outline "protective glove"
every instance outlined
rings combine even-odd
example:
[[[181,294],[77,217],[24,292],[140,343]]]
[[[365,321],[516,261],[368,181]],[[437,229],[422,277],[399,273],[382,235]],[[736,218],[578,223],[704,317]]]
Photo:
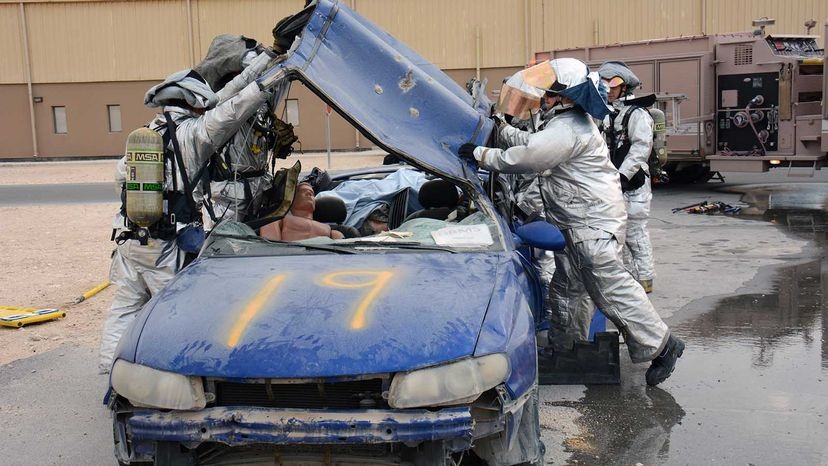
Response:
[[[478,163],[474,156],[474,151],[478,146],[472,143],[464,143],[458,150],[458,154],[461,159],[470,163],[476,168]]]
[[[630,182],[628,178],[624,175],[623,174],[619,174],[622,192],[626,192],[630,190]]]
[[[476,163],[476,160],[474,156],[474,151],[478,146],[472,143],[466,143],[462,145],[458,150],[458,154],[460,158],[468,161]]]

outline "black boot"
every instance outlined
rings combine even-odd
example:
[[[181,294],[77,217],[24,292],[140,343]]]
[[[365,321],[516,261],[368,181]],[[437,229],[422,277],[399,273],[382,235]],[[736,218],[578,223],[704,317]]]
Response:
[[[685,348],[685,343],[677,337],[671,335],[668,340],[662,353],[652,361],[651,365],[646,372],[646,381],[648,385],[654,386],[666,380],[672,373],[675,367],[678,358],[681,357]]]

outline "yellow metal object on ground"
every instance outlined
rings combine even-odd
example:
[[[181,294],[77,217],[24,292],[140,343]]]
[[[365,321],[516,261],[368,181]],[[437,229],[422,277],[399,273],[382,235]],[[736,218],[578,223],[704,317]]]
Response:
[[[32,308],[26,308],[11,306],[0,306],[0,326],[13,327],[21,327],[24,325],[54,320],[65,317],[66,315],[65,311],[55,308],[42,309]]]
[[[102,283],[94,288],[88,291],[73,301],[73,304],[77,304],[84,301],[84,300],[88,299],[107,288],[111,283],[107,281]]]

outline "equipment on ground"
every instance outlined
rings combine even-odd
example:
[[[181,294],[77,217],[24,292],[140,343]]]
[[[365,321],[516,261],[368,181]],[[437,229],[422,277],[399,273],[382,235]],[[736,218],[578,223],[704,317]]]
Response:
[[[66,317],[66,312],[56,308],[39,309],[35,308],[28,308],[12,306],[0,306],[0,326],[11,327],[18,328],[28,324],[37,323],[54,320]]]
[[[703,201],[698,203],[687,206],[672,209],[672,213],[684,212],[694,214],[714,214],[719,213],[735,215],[741,213],[742,207],[730,205],[720,201],[713,202],[709,201]]]
[[[127,167],[126,184],[126,213],[129,220],[139,227],[136,234],[141,243],[145,245],[149,234],[148,228],[163,216],[164,154],[164,146],[162,137],[157,131],[144,127],[134,130],[128,137],[126,147],[126,163]]]

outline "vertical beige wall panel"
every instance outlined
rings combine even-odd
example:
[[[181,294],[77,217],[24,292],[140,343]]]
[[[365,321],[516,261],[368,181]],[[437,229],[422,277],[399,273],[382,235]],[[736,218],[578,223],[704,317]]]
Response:
[[[244,35],[255,39],[267,45],[273,44],[272,29],[280,19],[300,11],[304,4],[304,0],[192,0],[193,6],[193,19],[198,25],[195,36],[197,61],[205,54],[213,38],[217,35],[227,33]]]
[[[33,152],[31,133],[31,124],[29,116],[28,95],[27,87],[24,83],[15,85],[0,85],[0,102],[2,106],[0,110],[0,141],[4,141],[0,146],[0,159],[30,157]]]
[[[174,71],[187,66],[189,53],[187,34],[186,3],[181,1],[137,1],[131,2],[64,3],[42,3],[26,5],[32,60],[33,81],[37,83],[54,82],[79,82],[159,79]]]
[[[553,49],[599,45],[648,39],[699,34],[701,29],[701,6],[698,0],[626,0],[621,2],[604,0],[543,0],[543,13],[545,33],[544,49]]]
[[[4,84],[25,83],[24,54],[22,36],[22,30],[19,19],[19,6],[15,4],[2,4],[0,7],[0,47],[2,47],[2,51],[0,51],[0,83]]]
[[[475,48],[476,27],[480,27],[480,66],[484,67],[521,65],[525,62],[524,15],[524,0],[458,0],[447,2],[440,0],[401,1],[378,0],[356,0],[357,11],[418,52],[428,60],[443,68],[472,68],[476,67]]]

